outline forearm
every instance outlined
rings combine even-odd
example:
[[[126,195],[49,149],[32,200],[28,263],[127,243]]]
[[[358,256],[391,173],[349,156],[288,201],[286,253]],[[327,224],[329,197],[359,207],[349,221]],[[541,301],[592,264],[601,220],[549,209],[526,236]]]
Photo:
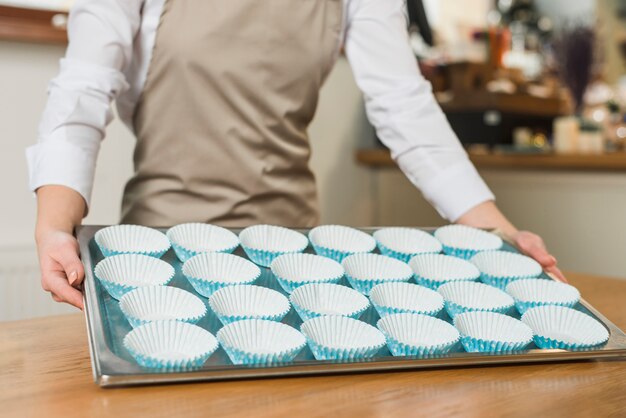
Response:
[[[515,227],[502,213],[498,208],[494,201],[486,201],[474,207],[461,216],[456,222],[457,223],[480,228],[499,229],[506,237],[512,237],[519,231]]]
[[[37,241],[45,233],[51,231],[62,231],[72,234],[76,226],[80,225],[83,217],[86,212],[86,204],[83,198],[79,193],[72,189],[64,186],[56,185],[47,185],[37,189],[37,221],[35,235]]]

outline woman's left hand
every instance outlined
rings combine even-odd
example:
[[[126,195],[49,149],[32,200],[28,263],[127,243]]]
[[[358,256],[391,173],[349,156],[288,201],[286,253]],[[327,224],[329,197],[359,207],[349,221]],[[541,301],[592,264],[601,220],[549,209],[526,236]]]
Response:
[[[563,282],[567,282],[565,277],[557,266],[557,259],[549,253],[541,237],[529,231],[518,231],[509,237],[512,242],[521,252],[534,259],[540,264],[547,273],[551,273],[556,279]]]

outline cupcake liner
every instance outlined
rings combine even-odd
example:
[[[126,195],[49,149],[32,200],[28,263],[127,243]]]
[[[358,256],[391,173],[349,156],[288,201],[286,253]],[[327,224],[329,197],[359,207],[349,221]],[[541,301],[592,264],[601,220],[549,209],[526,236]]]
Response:
[[[257,319],[247,319],[228,324],[218,331],[217,337],[231,360],[235,364],[285,363],[293,361],[306,344],[304,336],[294,328],[279,322]]]
[[[212,252],[217,252],[232,253],[240,243],[237,235],[227,229],[215,225],[199,223],[185,223],[173,227],[168,230],[166,235],[171,242],[174,250],[178,258],[181,262],[185,262],[190,258],[201,253]]]
[[[218,347],[218,342],[212,334],[200,327],[188,323],[176,321],[158,321],[145,324],[134,329],[126,335],[123,341],[124,346],[141,366],[151,368],[158,368],[173,371],[179,371],[197,368],[201,367]]]
[[[241,284],[251,284],[257,280],[261,273],[260,269],[253,263],[241,257],[232,254],[224,253],[202,253],[191,258],[183,264],[182,271],[184,275],[199,294],[208,297],[217,290],[226,286]]]
[[[481,281],[490,285],[504,290],[508,284],[516,280],[527,278],[532,278],[540,276],[542,272],[542,266],[533,259],[524,255],[507,251],[492,251],[480,253],[471,258],[469,261],[477,267],[481,273]]]
[[[307,320],[302,324],[301,331],[305,336],[313,354],[317,360],[347,360],[369,358],[374,357],[386,342],[385,336],[376,328],[364,322],[342,316],[320,316]]]
[[[412,228],[396,227],[379,229],[372,235],[376,241],[381,254],[395,258],[406,263],[414,256],[419,254],[438,253],[442,252],[442,246],[440,242],[430,234],[421,230]]]
[[[360,253],[370,253],[376,248],[376,240],[370,235],[366,233],[350,227],[337,225],[324,225],[312,229],[309,233],[309,238],[315,251],[318,255],[330,258],[340,262],[349,255]]]
[[[465,260],[448,255],[438,254],[426,254],[414,256],[410,261],[409,264],[414,274],[414,278],[417,283],[435,290],[444,283],[455,281],[477,281],[480,277],[480,272],[473,264]]]
[[[269,267],[274,259],[283,254],[296,253],[301,253],[308,247],[308,240],[306,236],[299,232],[284,227],[269,225],[256,225],[244,229],[239,235],[242,247],[250,259],[255,263],[265,267]]]
[[[338,283],[344,274],[344,269],[339,263],[331,259],[312,254],[301,253],[303,254],[285,254],[275,259],[272,263],[270,269],[283,289],[289,294],[299,287],[306,284],[315,283]]]
[[[544,279],[521,279],[508,284],[505,291],[514,298],[516,307],[520,314],[525,313],[528,309],[539,306],[550,305],[554,305],[568,307],[572,307],[576,305],[580,299],[580,293],[576,288],[568,284]]]
[[[193,324],[197,323],[200,319],[206,315],[207,309],[203,301],[191,293],[178,288],[167,286],[147,286],[138,288],[127,293],[120,299],[119,307],[133,328],[138,327],[152,321],[172,320],[176,320]]]
[[[433,290],[425,287],[409,283],[399,282],[392,282],[380,284],[374,287],[370,294],[370,300],[382,318],[393,314],[404,313],[425,314],[423,315],[436,316],[443,308],[444,304],[442,296]]]
[[[425,315],[410,313],[399,313],[386,316],[377,322],[377,326],[383,333],[387,340],[387,344],[393,356],[411,356],[428,357],[446,354],[456,348],[460,340],[460,335],[456,328],[442,320]]]
[[[97,245],[104,256],[105,257],[121,254],[142,254],[158,258],[162,257],[170,247],[170,242],[166,235],[155,229],[137,225],[114,225],[97,231],[94,238]]]
[[[252,285],[239,285],[225,287],[218,290],[211,295],[209,299],[209,305],[224,325],[237,321],[245,319],[262,319],[274,321],[280,321],[286,316],[290,309],[290,304],[287,298],[277,291],[264,287]]]
[[[533,330],[535,343],[539,348],[550,349],[580,350],[596,347],[605,343],[609,337],[609,332],[599,321],[588,315],[574,309],[560,306],[548,305],[529,309],[522,317],[522,321]]]
[[[352,287],[363,294],[368,295],[374,286],[387,282],[408,282],[413,275],[411,268],[405,263],[393,258],[378,254],[366,253],[352,255],[345,258],[342,263],[346,276]]]
[[[99,262],[94,269],[94,275],[105,288],[112,297],[119,300],[124,294],[136,288],[144,286],[160,286],[167,285],[172,279],[175,273],[174,268],[166,262],[154,257],[140,254],[121,254],[108,257]]]
[[[471,352],[487,352],[491,353],[515,351],[523,350],[532,342],[533,332],[527,325],[520,321],[509,316],[500,313],[480,311],[474,311],[472,312],[467,312],[456,315],[454,319],[454,325],[459,331],[461,335],[461,341],[466,351]]]
[[[338,315],[350,317],[356,319],[369,307],[369,302],[367,298],[358,292],[350,288],[336,284],[326,283],[314,283],[304,285],[294,290],[290,297],[290,301],[303,321],[319,316],[326,315]]]
[[[438,292],[444,297],[446,310],[451,318],[461,313],[473,311],[485,311],[506,314],[511,312],[514,305],[514,299],[503,291],[491,286],[482,283],[474,282],[462,282],[449,282],[439,287]]]
[[[434,232],[434,237],[442,243],[444,253],[453,256],[465,259],[469,259],[476,254],[485,251],[491,251],[500,249],[503,244],[502,239],[495,234],[479,229],[463,225],[448,225],[439,228]]]

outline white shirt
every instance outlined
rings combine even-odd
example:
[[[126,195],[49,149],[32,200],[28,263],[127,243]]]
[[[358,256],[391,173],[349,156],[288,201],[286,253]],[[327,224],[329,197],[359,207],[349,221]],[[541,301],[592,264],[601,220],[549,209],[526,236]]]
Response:
[[[70,42],[58,76],[50,82],[48,100],[40,126],[37,144],[27,149],[31,190],[50,184],[64,185],[78,191],[89,205],[97,156],[106,126],[111,120],[110,104],[115,98],[121,119],[132,129],[132,116],[145,81],[164,0],[77,0],[71,11],[68,28]],[[408,40],[403,0],[344,0],[344,25],[338,47],[342,42],[357,83],[364,95],[368,117],[382,142],[391,150],[392,156],[405,174],[442,216],[453,221],[475,206],[494,197],[471,163],[434,98],[430,85],[420,73]]]

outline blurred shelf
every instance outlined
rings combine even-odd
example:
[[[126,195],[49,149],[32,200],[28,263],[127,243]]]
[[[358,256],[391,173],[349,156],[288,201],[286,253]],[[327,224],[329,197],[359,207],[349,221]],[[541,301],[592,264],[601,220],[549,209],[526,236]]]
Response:
[[[68,39],[65,27],[65,22],[67,18],[67,12],[34,9],[6,6],[0,6],[0,40],[5,40],[29,42],[35,42],[55,44],[66,44]]]

